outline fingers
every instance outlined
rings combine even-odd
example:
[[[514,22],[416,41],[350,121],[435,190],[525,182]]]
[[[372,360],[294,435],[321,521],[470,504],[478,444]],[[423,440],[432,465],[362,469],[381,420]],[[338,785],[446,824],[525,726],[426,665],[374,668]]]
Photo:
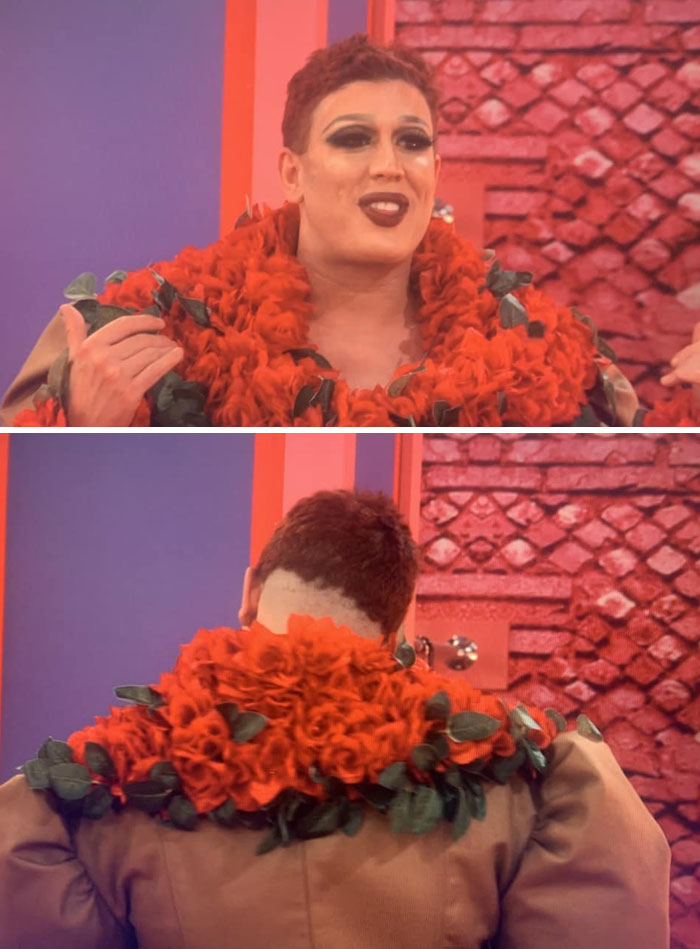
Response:
[[[178,354],[177,363],[181,358],[184,351],[169,340],[166,340],[167,346],[160,345],[144,346],[137,350],[131,355],[121,360],[121,363],[128,379],[135,380],[137,376],[154,363],[165,356]],[[144,336],[145,339],[155,341],[156,337]]]
[[[136,314],[119,317],[101,328],[91,335],[90,344],[94,346],[105,344],[109,345],[117,343],[131,336],[141,333],[154,333],[164,329],[165,323],[163,319],[147,314]]]
[[[172,340],[165,336],[157,334],[145,333],[140,333],[126,338],[114,344],[110,348],[110,353],[114,356],[122,360],[128,360],[136,354],[144,350],[158,350],[162,353],[165,349],[169,350],[176,346]]]
[[[58,309],[64,321],[66,336],[70,359],[74,358],[78,348],[85,339],[87,335],[87,326],[82,315],[74,306],[68,304],[64,304]]]
[[[140,389],[143,394],[179,363],[183,356],[183,351],[179,346],[173,350],[166,353],[155,360],[145,367],[133,380],[135,385]]]
[[[694,325],[692,336],[692,340],[695,344],[695,342],[700,342],[700,321]]]
[[[681,381],[680,377],[678,375],[675,371],[673,371],[665,375],[660,378],[660,384],[666,386],[671,386],[676,384]]]
[[[700,352],[700,342],[698,343],[693,343],[685,347],[679,351],[671,358],[670,363],[671,366],[676,367],[690,357]]]

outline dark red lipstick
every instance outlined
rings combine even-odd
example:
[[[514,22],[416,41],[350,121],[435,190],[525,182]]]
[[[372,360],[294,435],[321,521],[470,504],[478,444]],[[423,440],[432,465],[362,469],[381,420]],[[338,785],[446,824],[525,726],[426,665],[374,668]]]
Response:
[[[392,227],[398,225],[403,219],[409,207],[409,201],[403,194],[391,192],[374,192],[363,196],[358,203],[361,209],[372,222],[382,227]]]

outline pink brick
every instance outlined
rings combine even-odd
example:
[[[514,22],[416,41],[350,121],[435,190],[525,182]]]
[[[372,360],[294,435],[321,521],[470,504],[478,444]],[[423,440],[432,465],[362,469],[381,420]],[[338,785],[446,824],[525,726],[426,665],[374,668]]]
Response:
[[[636,265],[646,271],[652,273],[658,270],[666,264],[667,264],[671,257],[671,253],[668,247],[660,241],[652,238],[648,238],[637,243],[632,249],[630,253],[631,258]]]
[[[442,537],[434,541],[428,548],[426,552],[426,557],[428,561],[439,567],[443,568],[449,566],[457,557],[460,553],[460,547],[453,542],[450,538]]]
[[[700,841],[689,839],[679,841],[673,845],[672,850],[673,861],[682,865],[694,867],[700,863]]]
[[[517,33],[513,28],[499,26],[474,26],[469,23],[459,24],[421,25],[410,25],[401,29],[401,43],[414,48],[427,49],[477,50],[482,49],[488,51],[500,50],[509,51],[516,47]]]
[[[503,59],[499,59],[480,71],[481,77],[486,80],[491,84],[499,87],[506,83],[514,80],[519,74],[517,69],[510,61]]]
[[[676,74],[676,78],[686,85],[689,89],[696,92],[700,91],[700,62],[694,60],[685,62],[681,67]]]
[[[511,652],[538,655],[550,655],[555,649],[566,647],[571,639],[570,634],[561,632],[524,629],[513,629],[510,634],[509,648]]]
[[[668,530],[676,527],[685,522],[691,516],[691,512],[686,505],[679,503],[668,505],[663,505],[654,515],[654,520]],[[690,463],[686,457],[679,459],[679,463],[686,464]],[[700,450],[698,453],[698,461],[700,464]]]
[[[700,193],[694,193],[690,192],[683,195],[679,198],[678,203],[679,210],[688,218],[692,221],[696,221],[700,222]]]
[[[511,112],[499,99],[491,98],[483,102],[474,112],[480,120],[487,128],[495,130],[507,122],[511,116]]]
[[[689,97],[689,93],[686,87],[670,79],[666,79],[651,90],[649,97],[654,104],[672,113],[676,113],[687,101]]]
[[[605,234],[617,243],[624,246],[631,244],[639,237],[644,230],[644,224],[624,212],[619,214],[608,223],[604,230]]]
[[[576,681],[565,687],[564,690],[565,694],[576,701],[577,703],[584,704],[588,703],[596,694],[595,690],[585,683],[581,681]]]
[[[563,68],[559,63],[553,62],[546,62],[538,64],[531,70],[530,77],[536,84],[542,88],[546,88],[555,82],[559,81],[563,74]]]
[[[583,84],[573,79],[568,79],[549,91],[552,96],[563,105],[569,109],[576,106],[583,99],[587,99],[591,98],[590,90]]]
[[[594,519],[574,533],[576,537],[590,548],[597,549],[603,545],[608,540],[612,539],[616,536],[614,531],[609,528],[598,519]]]
[[[437,497],[432,500],[422,508],[422,515],[428,519],[440,525],[447,524],[456,517],[458,513],[458,509],[445,499],[441,497]]]
[[[650,689],[650,695],[654,702],[666,712],[671,713],[686,705],[691,695],[687,687],[682,683],[674,679],[663,679]]]
[[[622,119],[630,130],[640,135],[645,136],[656,130],[663,122],[663,116],[658,110],[651,108],[644,103],[640,103]]]
[[[485,198],[485,214],[495,216],[526,217],[536,211],[542,206],[544,199],[544,193],[525,191],[499,190],[487,190]]]
[[[601,100],[607,105],[615,111],[619,113],[625,112],[642,98],[642,93],[637,86],[625,80],[619,80],[604,90],[601,94]]]
[[[638,524],[642,517],[639,511],[631,505],[623,502],[624,503],[615,503],[608,506],[602,511],[602,517],[604,521],[621,531],[626,531]]]
[[[700,50],[700,27],[693,27],[685,30],[681,33],[681,42],[685,49],[695,51]]]
[[[549,561],[572,575],[578,573],[582,566],[591,559],[591,554],[579,545],[574,542],[568,542],[558,547],[549,557]]]
[[[682,194],[690,190],[691,186],[687,179],[675,171],[670,171],[656,178],[650,185],[652,189],[670,201],[674,201]],[[674,215],[669,215],[682,226],[687,227],[687,222],[686,222]]]
[[[668,545],[664,545],[654,554],[648,558],[647,563],[651,568],[660,574],[665,577],[670,577],[677,573],[686,566],[687,561],[683,554]]]
[[[674,537],[674,541],[677,546],[681,546],[694,554],[700,554],[700,524],[693,520],[682,526],[676,533]]]
[[[646,151],[637,155],[630,163],[628,167],[629,173],[634,177],[642,181],[647,182],[651,181],[668,167],[666,162],[662,159],[653,151]]]
[[[671,128],[666,126],[651,138],[651,144],[658,153],[670,159],[674,159],[686,150],[688,146],[687,139],[677,133]]]
[[[687,648],[677,637],[667,634],[658,639],[649,649],[649,654],[666,668],[673,664],[685,655]]]
[[[667,624],[669,624],[676,620],[685,612],[686,604],[676,594],[669,593],[664,596],[658,597],[654,602],[651,608],[651,614],[658,619]]]
[[[513,469],[507,469],[500,466],[472,466],[465,468],[447,465],[433,465],[428,468],[424,481],[427,488],[472,489],[488,488],[496,490],[500,488],[527,490],[536,490],[541,487],[542,475],[538,469],[524,466]]]
[[[585,617],[581,623],[577,626],[578,633],[596,645],[598,645],[609,637],[611,632],[610,626],[597,614],[591,613]]]
[[[700,574],[696,571],[692,570],[688,570],[676,578],[673,584],[676,590],[686,597],[698,600],[700,597]]]
[[[658,63],[646,63],[635,68],[630,72],[629,77],[631,79],[644,89],[657,82],[662,78],[667,75],[668,71],[664,66]]]
[[[690,642],[693,643],[700,641],[700,616],[695,610],[692,613],[675,622],[671,625],[671,629]]]
[[[558,229],[558,236],[567,243],[575,247],[583,248],[589,246],[598,236],[598,230],[584,220],[578,219],[573,220],[564,222]]]
[[[443,436],[435,435],[427,435],[424,440],[423,447],[423,462],[443,461],[446,462],[459,461],[461,456],[458,444],[453,440]]]
[[[589,513],[588,508],[584,505],[576,503],[570,503],[559,508],[555,515],[555,521],[561,528],[566,530],[584,523]]]
[[[568,659],[558,656],[554,656],[541,666],[541,671],[548,679],[558,683],[570,682],[576,678],[576,672]]]
[[[620,678],[620,673],[617,667],[604,659],[600,659],[593,662],[583,665],[580,670],[580,676],[587,682],[607,688],[614,682]]]
[[[559,263],[565,263],[571,259],[574,255],[573,251],[559,241],[553,241],[542,248],[542,252],[546,257]]]
[[[588,63],[579,69],[576,74],[578,78],[588,86],[598,91],[607,88],[618,77],[619,73],[604,61],[597,61]]]
[[[546,99],[542,99],[525,113],[525,117],[531,126],[539,131],[550,134],[568,118],[568,113],[554,103]]]
[[[619,166],[623,166],[631,161],[644,147],[638,136],[631,133],[618,123],[613,130],[599,138],[597,144],[601,150]]]
[[[649,23],[696,23],[699,17],[698,8],[696,0],[647,0],[645,12],[645,20]]]
[[[680,838],[686,837],[689,833],[688,827],[681,823],[671,815],[666,815],[659,818],[658,822],[662,829],[669,843],[673,843]]]
[[[612,590],[599,598],[596,603],[602,614],[616,620],[620,620],[626,617],[635,606],[634,602],[618,591]]]
[[[506,135],[502,136],[479,134],[448,135],[441,138],[440,151],[444,158],[451,158],[490,160],[496,159],[507,160],[543,160],[547,157],[548,141],[545,136],[517,135]]]
[[[668,716],[652,706],[646,706],[631,715],[629,719],[630,723],[635,727],[648,734],[654,734],[668,726],[670,722]]]
[[[657,599],[666,589],[666,585],[655,574],[647,572],[637,572],[627,577],[622,584],[622,590],[638,603],[645,604]]]
[[[601,47],[610,50],[645,49],[654,50],[658,46],[659,38],[655,33],[655,28],[632,24],[612,25],[578,25],[575,31],[575,44],[577,50],[592,50]],[[570,50],[572,42],[572,31],[570,26],[527,26],[522,28],[520,35],[520,48],[524,50]],[[700,37],[684,35],[682,39],[687,48],[695,48],[693,44],[700,42]]]
[[[510,2],[488,3],[483,6],[479,19],[483,22],[521,23],[525,24],[538,23],[553,23],[562,22],[576,24],[583,18],[588,22],[627,21],[630,14],[630,0],[606,0],[605,4],[591,0],[557,0],[556,4],[548,0],[510,0]]]
[[[477,435],[468,442],[468,454],[470,461],[481,462],[487,462],[500,461],[502,442],[494,436],[488,435]]]
[[[680,133],[692,139],[700,139],[700,115],[688,112],[682,112],[673,119],[673,127]]]
[[[614,164],[600,152],[594,149],[587,149],[576,156],[573,161],[573,165],[584,175],[589,178],[596,180],[602,179]]]
[[[700,153],[693,153],[685,156],[680,163],[680,171],[689,178],[696,182],[700,181]]]
[[[645,687],[658,678],[662,671],[662,668],[645,654],[642,654],[626,667],[625,671],[628,676],[641,685]]]
[[[592,223],[597,225],[604,224],[617,210],[616,205],[611,202],[602,192],[596,190],[589,193],[587,197],[586,202],[580,212],[581,216]]]
[[[542,550],[546,550],[553,546],[565,537],[565,533],[549,520],[541,520],[529,528],[527,532],[528,539],[536,546]]]
[[[440,596],[487,599],[561,600],[568,601],[571,595],[571,580],[560,576],[538,576],[534,577],[513,575],[506,577],[502,574],[487,574],[457,574],[453,575],[429,574],[420,575],[418,582],[418,595],[423,596]]]
[[[587,135],[593,137],[597,137],[610,129],[615,121],[614,116],[605,108],[598,106],[594,106],[579,113],[575,118],[575,124]]]
[[[533,562],[536,558],[536,552],[533,547],[521,538],[516,538],[500,550],[502,555],[514,568],[521,568]]]
[[[507,517],[522,527],[540,520],[543,516],[543,511],[536,503],[530,500],[524,500],[519,503],[509,508],[507,512]]]
[[[691,687],[695,687],[700,680],[700,656],[693,654],[681,663],[677,668],[674,673],[675,678],[683,682]]]
[[[599,558],[599,562],[606,572],[612,576],[618,577],[622,577],[626,575],[636,567],[638,560],[627,548],[617,548],[610,551]]]
[[[654,525],[645,521],[626,534],[626,540],[635,549],[641,553],[646,553],[659,544],[665,538],[665,534]]]
[[[618,709],[618,710],[626,715],[637,710],[645,704],[646,698],[645,693],[638,689],[627,686],[621,686],[609,692],[604,698]]]

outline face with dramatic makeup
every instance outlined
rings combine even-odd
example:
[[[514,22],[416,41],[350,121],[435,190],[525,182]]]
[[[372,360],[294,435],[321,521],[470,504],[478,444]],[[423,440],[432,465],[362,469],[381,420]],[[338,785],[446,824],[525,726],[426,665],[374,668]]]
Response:
[[[299,203],[301,220],[299,242],[300,256],[333,264],[397,265],[410,259],[424,235],[432,213],[439,162],[434,146],[435,133],[428,104],[419,90],[403,80],[356,81],[337,89],[321,100],[312,113],[307,148],[300,156],[285,148],[280,159],[280,169],[287,199]]]

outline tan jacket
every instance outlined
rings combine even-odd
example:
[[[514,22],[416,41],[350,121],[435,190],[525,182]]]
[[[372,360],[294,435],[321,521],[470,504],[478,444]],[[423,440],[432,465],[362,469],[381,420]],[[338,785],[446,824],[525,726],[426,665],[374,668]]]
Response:
[[[228,831],[202,818],[194,833],[177,830],[130,809],[95,821],[83,820],[73,839],[41,791],[32,791],[20,776],[0,787],[0,948],[5,949],[254,949],[476,949],[485,944],[502,949],[668,949],[669,848],[662,833],[606,747],[569,732],[556,738],[548,776],[534,789],[517,776],[506,786],[488,785],[486,819],[472,823],[460,841],[452,842],[450,826],[443,823],[426,836],[393,835],[384,817],[372,811],[355,838],[339,833],[254,856],[262,832],[239,828]]]
[[[33,396],[41,386],[46,382],[50,366],[67,346],[64,321],[59,312],[57,312],[40,336],[15,379],[5,394],[0,405],[0,426],[11,426],[16,416],[21,410],[34,408]]]

